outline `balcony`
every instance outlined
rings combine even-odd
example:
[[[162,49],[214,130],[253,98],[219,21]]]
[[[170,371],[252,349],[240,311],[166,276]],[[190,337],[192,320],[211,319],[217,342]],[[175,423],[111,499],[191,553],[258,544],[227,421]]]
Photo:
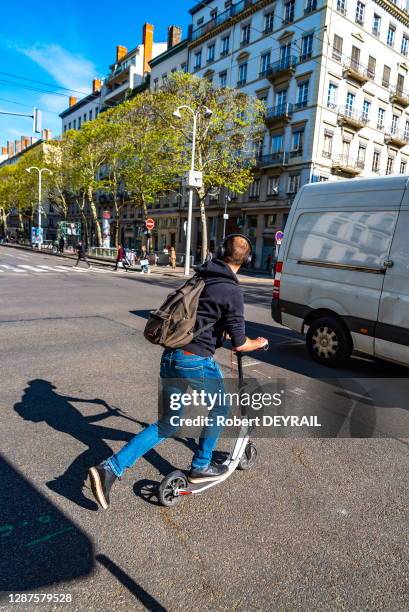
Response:
[[[361,112],[355,111],[352,107],[347,106],[339,108],[338,113],[338,125],[346,125],[351,128],[358,131],[365,126],[368,122],[368,118],[366,114]]]
[[[365,83],[369,80],[368,69],[352,58],[349,58],[343,62],[343,78],[349,78],[361,84]]]
[[[335,173],[345,174],[351,176],[356,176],[360,174],[364,168],[364,161],[355,159],[345,155],[339,155],[333,157],[332,162],[332,168]]]
[[[292,115],[293,111],[293,104],[287,103],[283,103],[267,109],[265,116],[265,123],[270,127],[280,124],[287,123],[290,119]]]
[[[406,108],[409,104],[409,92],[405,91],[401,88],[396,87],[395,89],[391,89],[390,96],[390,101],[404,108]]]
[[[131,67],[135,67],[133,63],[125,62],[123,64],[119,64],[117,68],[107,75],[105,82],[106,85],[113,85],[118,83],[122,83],[126,80],[130,80],[130,71]]]
[[[191,33],[191,41],[196,41],[218,27],[227,22],[234,17],[238,15],[250,7],[259,3],[259,0],[241,0],[207,22],[195,29]]]
[[[290,77],[294,74],[297,62],[297,56],[289,56],[276,61],[278,62],[271,63],[264,73],[263,76],[267,77],[273,83],[281,77]]]
[[[409,132],[405,130],[405,131],[397,129],[392,126],[389,130],[385,132],[385,144],[396,146],[397,148],[401,148],[409,144]]]
[[[279,152],[271,153],[266,155],[262,155],[258,156],[257,161],[257,166],[260,167],[284,166],[286,166],[288,162],[288,153],[281,151]]]

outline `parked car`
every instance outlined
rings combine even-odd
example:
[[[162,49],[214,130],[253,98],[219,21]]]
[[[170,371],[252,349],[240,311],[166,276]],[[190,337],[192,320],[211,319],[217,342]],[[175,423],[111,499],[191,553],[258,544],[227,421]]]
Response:
[[[354,351],[409,366],[409,181],[406,175],[359,179],[305,185],[297,194],[287,222],[284,239],[279,253],[273,290],[272,313],[274,320],[292,329],[305,334],[307,347],[312,357],[319,363],[331,366],[341,366]]]

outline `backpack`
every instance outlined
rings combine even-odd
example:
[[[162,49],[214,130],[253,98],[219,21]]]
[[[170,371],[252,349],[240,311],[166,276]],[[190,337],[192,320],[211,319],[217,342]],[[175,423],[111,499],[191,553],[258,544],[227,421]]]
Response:
[[[153,344],[159,344],[166,348],[180,348],[190,343],[193,339],[204,331],[212,327],[214,323],[209,324],[194,332],[196,321],[199,299],[205,285],[203,278],[196,274],[184,284],[169,295],[159,309],[151,312],[144,331],[144,335],[147,340]]]

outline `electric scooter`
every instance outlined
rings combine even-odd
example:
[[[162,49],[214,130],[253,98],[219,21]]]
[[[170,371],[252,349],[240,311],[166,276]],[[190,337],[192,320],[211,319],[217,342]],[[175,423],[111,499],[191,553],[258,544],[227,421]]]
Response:
[[[255,465],[257,458],[257,449],[254,443],[250,439],[250,435],[252,427],[246,426],[241,426],[232,452],[223,464],[228,466],[226,473],[219,479],[214,481],[195,484],[189,482],[186,474],[180,470],[173,471],[164,478],[159,486],[158,495],[159,502],[164,506],[171,507],[181,502],[185,496],[202,493],[212,487],[221,483],[231,476],[236,469],[243,470],[251,469]],[[238,370],[239,392],[243,383],[243,374],[242,353],[236,352]],[[269,347],[268,343],[262,348],[267,351]]]

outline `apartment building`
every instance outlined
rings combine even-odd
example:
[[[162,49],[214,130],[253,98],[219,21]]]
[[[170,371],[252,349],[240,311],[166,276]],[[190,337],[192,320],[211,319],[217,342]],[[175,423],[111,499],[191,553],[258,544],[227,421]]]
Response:
[[[68,130],[79,130],[83,124],[98,117],[101,107],[101,93],[102,81],[99,79],[94,79],[92,83],[92,93],[79,100],[74,96],[69,96],[69,107],[66,109],[59,115],[62,120],[62,133],[64,133]]]
[[[367,3],[357,0],[284,0],[269,2],[265,0],[203,0],[190,9],[192,20],[188,39],[188,70],[221,86],[235,87],[264,101],[266,108],[264,141],[255,144],[258,161],[253,183],[245,195],[230,194],[228,231],[245,231],[254,243],[257,267],[263,267],[269,254],[273,252],[275,231],[284,228],[289,209],[298,189],[307,182],[407,171],[409,152],[408,80],[409,16],[405,5],[387,0],[374,0]],[[215,240],[220,234],[225,194],[221,194],[219,201],[209,208],[209,229]],[[194,242],[200,239],[200,220],[195,214]]]

